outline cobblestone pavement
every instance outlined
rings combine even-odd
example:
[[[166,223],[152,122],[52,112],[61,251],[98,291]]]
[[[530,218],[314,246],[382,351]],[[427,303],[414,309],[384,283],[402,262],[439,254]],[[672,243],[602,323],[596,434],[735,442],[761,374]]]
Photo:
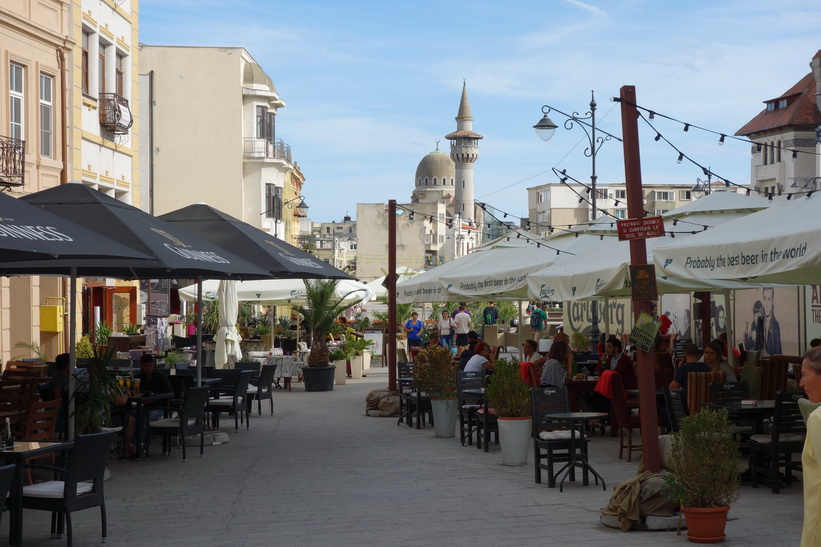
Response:
[[[223,420],[223,430],[229,432],[230,442],[219,446],[207,446],[203,458],[192,448],[184,464],[177,448],[170,457],[160,455],[160,440],[154,440],[152,457],[146,461],[111,461],[107,491],[109,546],[162,545],[187,546],[324,545],[585,545],[684,544],[687,540],[673,532],[622,532],[599,525],[599,509],[607,503],[613,487],[633,474],[637,464],[618,460],[618,440],[597,434],[590,443],[590,461],[607,481],[607,492],[591,484],[567,483],[563,493],[534,482],[532,462],[526,467],[502,467],[499,447],[493,444],[489,453],[460,445],[458,439],[436,439],[430,427],[419,430],[396,425],[396,418],[377,418],[364,416],[364,396],[372,389],[387,386],[386,368],[367,371],[367,376],[325,393],[307,393],[296,381],[292,392],[275,391],[275,414],[252,415],[250,430],[233,433],[232,420]],[[802,485],[798,483],[774,496],[767,488],[742,487],[741,497],[731,510],[725,545],[797,545],[802,524]],[[57,546],[66,542],[49,539],[49,514],[27,511],[24,516],[24,545]],[[100,511],[92,509],[74,514],[75,546],[100,544]],[[1,545],[8,539],[8,513],[0,524]]]

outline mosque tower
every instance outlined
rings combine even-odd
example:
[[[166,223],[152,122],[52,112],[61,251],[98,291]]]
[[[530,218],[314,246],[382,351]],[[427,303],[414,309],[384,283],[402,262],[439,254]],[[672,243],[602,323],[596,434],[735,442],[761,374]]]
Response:
[[[466,89],[466,83],[463,82],[463,87],[458,114],[455,119],[457,123],[456,131],[445,136],[451,143],[451,149],[450,156],[455,164],[455,191],[454,214],[459,214],[464,222],[474,224],[475,219],[474,208],[474,173],[473,164],[478,158],[478,150],[479,140],[484,137],[472,131],[473,121]]]

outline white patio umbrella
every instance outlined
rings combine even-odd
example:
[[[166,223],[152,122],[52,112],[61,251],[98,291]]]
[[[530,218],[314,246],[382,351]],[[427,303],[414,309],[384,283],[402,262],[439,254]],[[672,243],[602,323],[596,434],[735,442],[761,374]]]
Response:
[[[302,279],[267,279],[251,281],[237,282],[235,286],[238,301],[246,301],[257,302],[262,304],[299,306],[305,304],[305,287]],[[343,302],[353,305],[357,303],[370,301],[376,297],[373,292],[366,284],[353,280],[341,279],[337,285],[336,293],[340,298],[348,294]],[[212,301],[220,298],[218,281],[205,279],[202,283],[203,289],[203,299]],[[189,301],[196,301],[196,285],[190,285],[179,290],[180,298]]]
[[[387,298],[388,294],[387,290],[383,285],[384,282],[387,276],[382,276],[366,284],[374,293],[377,298]],[[397,284],[401,283],[422,273],[422,272],[413,269],[406,266],[401,266],[396,268],[396,274],[398,274]]]
[[[220,280],[218,288],[219,302],[218,306],[219,318],[219,327],[215,335],[216,348],[215,353],[215,368],[223,368],[227,362],[229,354],[234,354],[238,361],[243,356],[240,347],[241,336],[236,326],[238,315],[238,302],[236,286],[236,280]]]

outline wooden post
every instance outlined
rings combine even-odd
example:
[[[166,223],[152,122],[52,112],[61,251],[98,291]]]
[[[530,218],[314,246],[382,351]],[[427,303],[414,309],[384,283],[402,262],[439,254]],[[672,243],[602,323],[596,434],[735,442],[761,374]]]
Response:
[[[396,319],[396,210],[396,200],[389,200],[388,207],[388,270],[387,274],[388,284],[388,330],[387,337],[388,341],[387,348],[388,354],[387,359],[387,363],[389,367],[389,384],[388,389],[395,392],[397,388],[396,379],[396,363],[397,347],[396,332],[397,328]]]
[[[626,191],[629,218],[644,218],[641,170],[637,120],[638,114],[636,107],[636,94],[634,86],[623,86],[620,91]],[[638,348],[637,355],[637,380],[640,387],[639,396],[643,458],[645,471],[656,472],[660,470],[657,409],[656,401],[654,363],[650,355]],[[630,264],[647,264],[646,243],[644,239],[635,239],[630,241]],[[642,310],[650,313],[650,302],[638,302],[633,300],[634,321]]]

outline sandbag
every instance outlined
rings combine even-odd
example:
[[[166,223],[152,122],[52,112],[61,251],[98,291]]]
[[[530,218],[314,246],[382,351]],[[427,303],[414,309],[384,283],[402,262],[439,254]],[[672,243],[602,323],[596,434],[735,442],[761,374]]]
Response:
[[[375,389],[367,394],[366,399],[365,413],[369,416],[384,417],[399,415],[400,402],[398,394],[387,389]]]

